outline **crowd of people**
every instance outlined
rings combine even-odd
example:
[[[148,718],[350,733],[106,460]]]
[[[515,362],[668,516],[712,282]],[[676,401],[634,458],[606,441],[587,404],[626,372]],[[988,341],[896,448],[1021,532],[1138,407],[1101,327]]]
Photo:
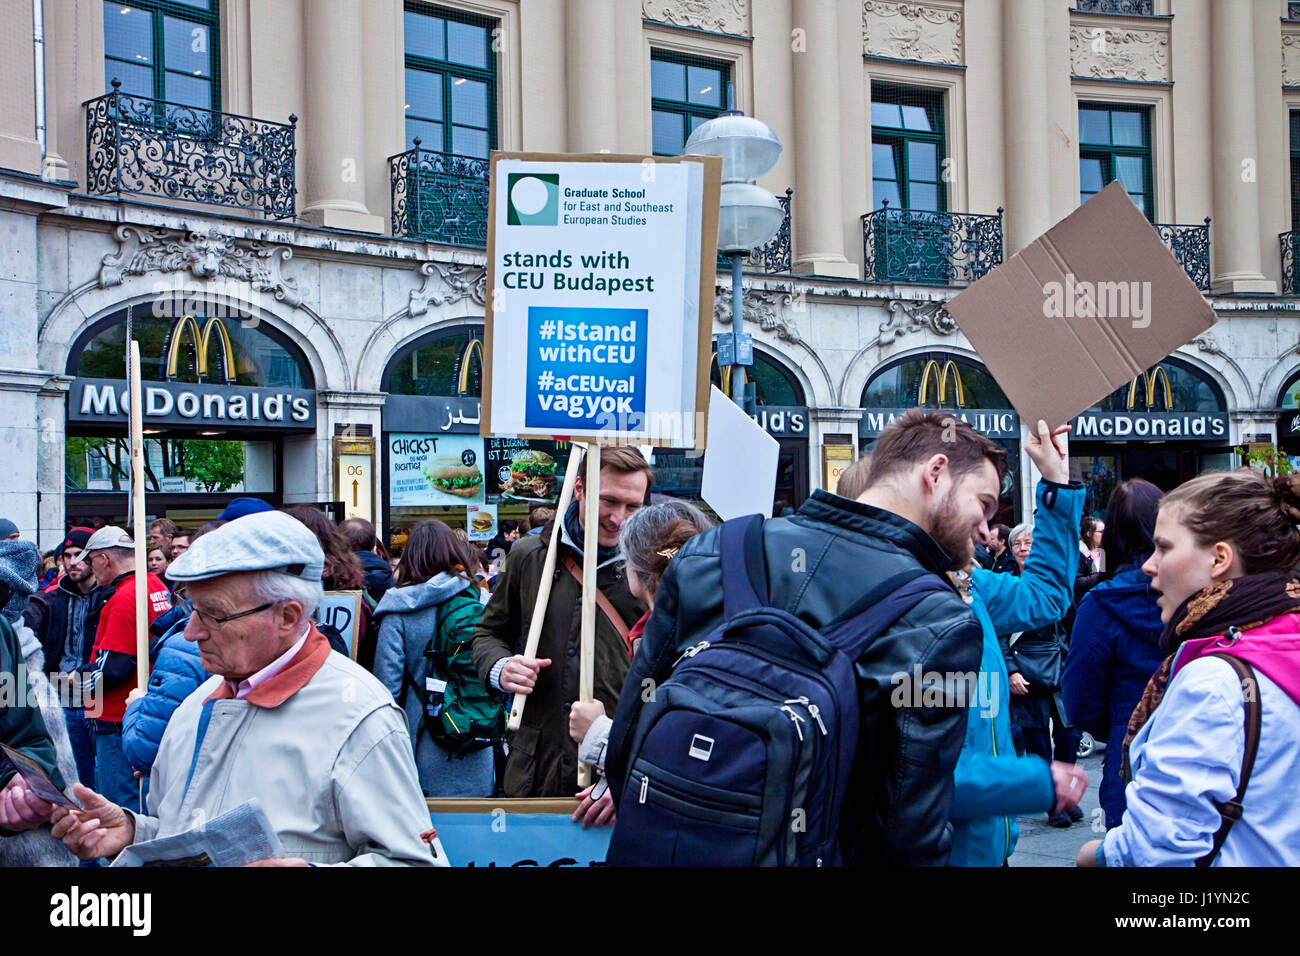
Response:
[[[1082,734],[1106,747],[1099,797],[1107,834],[1079,850],[1080,866],[1300,864],[1300,824],[1285,783],[1300,761],[1300,479],[1245,470],[1201,476],[1166,494],[1140,478],[1118,484],[1103,515],[1085,515],[1085,488],[1071,479],[1062,434],[1041,424],[1025,445],[1040,476],[1032,515],[1014,527],[993,523],[1008,462],[1003,447],[946,414],[912,411],[893,423],[831,493],[818,490],[791,516],[720,524],[687,501],[651,499],[655,471],[634,447],[603,450],[594,554],[585,549],[586,490],[579,476],[567,511],[535,510],[524,523],[504,521],[485,549],[436,518],[415,524],[395,557],[363,518],[334,523],[322,510],[236,497],[214,521],[186,531],[163,517],[149,525],[147,569],[137,569],[134,542],[121,527],[72,527],[49,559],[0,520],[0,673],[30,677],[38,691],[0,710],[0,741],[28,755],[80,808],[42,801],[15,764],[0,763],[0,862],[99,864],[130,844],[177,833],[256,796],[286,854],[266,865],[447,865],[430,836],[426,797],[571,797],[575,824],[612,827],[611,864],[773,863],[1005,866],[1016,849],[1018,816],[1036,813],[1063,829],[1079,821],[1088,778],[1077,762]],[[596,579],[592,699],[579,691],[584,566]],[[325,592],[357,593],[359,618],[346,634],[318,613]],[[137,687],[135,588],[145,588],[149,637],[149,685]],[[535,654],[524,646],[542,590],[549,591]],[[527,700],[518,729],[506,729],[513,694]],[[579,764],[593,769],[594,783],[578,788]]]

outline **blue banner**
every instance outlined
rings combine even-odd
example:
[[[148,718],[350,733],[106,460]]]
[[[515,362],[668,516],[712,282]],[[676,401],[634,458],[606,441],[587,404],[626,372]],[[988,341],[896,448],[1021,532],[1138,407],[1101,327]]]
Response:
[[[613,826],[589,826],[585,830],[565,813],[516,813],[498,809],[491,812],[479,813],[434,812],[429,815],[451,865],[470,867],[506,867],[527,866],[550,867],[603,865]]]
[[[578,428],[616,430],[627,427],[628,421],[641,422],[645,412],[647,309],[531,307],[528,311],[527,378],[525,389],[525,426],[555,429],[560,436]]]

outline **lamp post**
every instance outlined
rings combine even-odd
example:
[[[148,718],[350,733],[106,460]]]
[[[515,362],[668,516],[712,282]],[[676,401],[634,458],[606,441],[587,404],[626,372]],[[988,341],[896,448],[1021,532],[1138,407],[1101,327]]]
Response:
[[[731,258],[732,284],[732,324],[729,363],[723,363],[723,345],[719,340],[719,366],[731,365],[731,396],[737,404],[744,406],[744,382],[737,369],[753,364],[751,338],[743,330],[742,259],[752,250],[771,240],[779,230],[784,217],[784,210],[775,196],[752,183],[773,168],[782,150],[782,145],[773,130],[761,121],[733,109],[695,128],[685,145],[684,153],[688,155],[719,155],[723,160],[718,237],[718,250]]]

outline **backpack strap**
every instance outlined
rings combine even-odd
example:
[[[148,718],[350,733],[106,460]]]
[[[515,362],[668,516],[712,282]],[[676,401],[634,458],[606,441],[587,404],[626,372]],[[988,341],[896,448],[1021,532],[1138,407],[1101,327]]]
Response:
[[[1214,836],[1211,851],[1196,861],[1196,867],[1208,867],[1218,855],[1233,825],[1243,814],[1242,802],[1252,773],[1261,734],[1262,712],[1255,673],[1249,663],[1228,653],[1216,652],[1204,656],[1221,658],[1227,662],[1236,673],[1242,686],[1244,710],[1244,751],[1238,789],[1233,799],[1224,803],[1214,801],[1223,821]]]
[[[872,641],[913,608],[927,595],[945,590],[948,586],[938,576],[922,568],[913,568],[888,578],[873,588],[837,619],[823,630],[823,636],[837,647],[854,662]]]
[[[724,616],[728,620],[745,611],[768,605],[767,577],[762,535],[764,518],[760,513],[725,521],[721,529],[721,552]]]
[[[607,597],[600,589],[595,588],[595,600],[598,607],[623,640],[629,654],[629,660],[633,656],[629,628]],[[578,583],[580,588],[582,584],[582,574],[576,563],[570,555],[564,554],[561,559],[565,567]]]

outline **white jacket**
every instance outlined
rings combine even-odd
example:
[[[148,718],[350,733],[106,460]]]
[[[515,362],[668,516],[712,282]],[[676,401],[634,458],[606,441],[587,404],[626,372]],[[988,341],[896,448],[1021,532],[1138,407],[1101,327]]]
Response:
[[[448,865],[445,858],[436,859],[419,835],[432,825],[416,774],[405,718],[381,683],[357,664],[332,650],[314,627],[305,645],[287,667],[243,700],[208,698],[223,691],[223,677],[213,676],[180,704],[167,726],[151,774],[147,808],[153,815],[136,815],[136,842],[168,836],[196,826],[257,796],[287,855],[318,864],[382,865]]]
[[[1244,745],[1243,686],[1228,662],[1204,656],[1187,664],[1175,675],[1158,707],[1133,741],[1129,754],[1134,776],[1126,789],[1127,808],[1121,826],[1107,832],[1103,846],[1107,866],[1190,866],[1209,851],[1222,819],[1211,800],[1226,802],[1234,797],[1239,782]],[[1262,715],[1260,744],[1243,805],[1243,817],[1233,825],[1213,866],[1300,866],[1300,810],[1295,799],[1295,781],[1300,778],[1300,706],[1256,667]]]

